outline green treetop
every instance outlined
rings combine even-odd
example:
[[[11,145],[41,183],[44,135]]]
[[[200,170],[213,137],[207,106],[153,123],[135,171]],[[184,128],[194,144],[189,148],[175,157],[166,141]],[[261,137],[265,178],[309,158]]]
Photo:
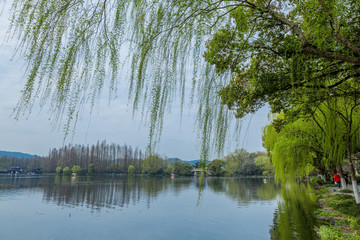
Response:
[[[357,1],[255,1],[249,8],[240,7],[230,13],[233,19],[232,23],[220,29],[207,44],[207,50],[204,56],[208,62],[216,66],[216,70],[220,73],[231,71],[233,78],[220,92],[223,103],[228,105],[230,109],[236,110],[237,117],[241,118],[247,114],[254,112],[267,102],[271,105],[273,112],[287,110],[300,103],[305,111],[330,98],[359,94],[360,61],[360,27],[356,20],[360,13],[360,6]],[[344,91],[347,85],[357,86]]]
[[[265,148],[270,152],[275,172],[275,176],[284,180],[290,176],[294,178],[302,176],[315,168],[324,174],[327,169],[337,169],[342,177],[342,166],[345,159],[347,160],[352,182],[356,183],[355,170],[355,165],[353,159],[353,155],[358,149],[360,141],[360,120],[359,99],[356,97],[338,97],[322,103],[312,111],[311,115],[304,118],[300,118],[295,121],[290,121],[282,114],[276,115],[273,123],[265,127],[263,139]],[[356,202],[360,204],[360,198],[358,192],[357,184],[353,184]]]

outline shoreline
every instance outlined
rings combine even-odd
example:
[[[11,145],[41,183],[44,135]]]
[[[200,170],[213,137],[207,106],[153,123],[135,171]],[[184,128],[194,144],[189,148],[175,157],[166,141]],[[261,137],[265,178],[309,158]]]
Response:
[[[317,186],[316,193],[318,196],[318,208],[315,213],[319,223],[316,227],[316,231],[318,234],[320,240],[336,240],[340,239],[345,240],[360,240],[360,204],[356,204],[355,201],[354,195],[350,189],[351,185],[347,185],[347,189],[338,191],[336,185],[326,185],[322,186]]]

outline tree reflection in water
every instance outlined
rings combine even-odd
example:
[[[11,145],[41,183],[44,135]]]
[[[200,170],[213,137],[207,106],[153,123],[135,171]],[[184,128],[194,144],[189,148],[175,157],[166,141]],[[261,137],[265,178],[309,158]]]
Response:
[[[214,192],[223,193],[231,199],[236,201],[241,205],[248,205],[251,201],[262,200],[274,200],[278,194],[279,190],[274,183],[272,179],[267,179],[266,184],[262,178],[206,178],[200,189],[199,178],[177,178],[172,180],[168,178],[156,177],[136,177],[132,176],[112,177],[81,177],[73,178],[69,176],[56,176],[55,178],[49,177],[44,177],[37,179],[28,179],[24,178],[19,181],[23,184],[17,186],[38,187],[40,185],[44,192],[43,199],[48,202],[54,202],[59,205],[64,205],[85,206],[94,209],[100,209],[104,207],[110,208],[126,206],[130,204],[135,204],[139,201],[145,199],[148,205],[162,192],[172,191],[175,195],[179,195],[183,190],[192,186],[198,188],[199,193],[204,188],[209,188]]]
[[[275,199],[278,194],[279,189],[274,183],[273,179],[269,179],[257,178],[248,178],[208,178],[206,182],[209,187],[215,192],[222,192],[232,199],[236,201],[241,205],[246,205],[255,200],[271,200]]]
[[[282,190],[283,201],[279,202],[277,211],[274,213],[273,226],[270,231],[271,239],[276,240],[308,240],[317,239],[316,233],[314,228],[316,221],[314,214],[317,204],[316,197],[310,186],[294,184],[289,186],[285,186]]]
[[[176,194],[182,191],[183,188],[188,188],[193,181],[189,178],[172,181],[167,178],[145,177],[136,177],[132,176],[124,177],[82,177],[72,178],[69,176],[56,176],[54,182],[56,184],[45,184],[43,187],[45,201],[55,202],[59,205],[67,204],[77,206],[84,206],[94,209],[122,207],[125,207],[130,204],[136,205],[137,202],[145,200],[147,203],[148,207],[150,207],[151,200],[156,198],[161,192],[172,191]]]
[[[201,185],[200,178],[178,178],[174,179],[158,177],[114,176],[101,177],[97,176],[79,177],[73,178],[70,176],[44,176],[37,178],[28,178],[24,177],[11,179],[1,179],[0,186],[6,187],[10,184],[15,187],[41,187],[37,190],[44,191],[43,198],[45,202],[54,202],[59,205],[64,205],[85,206],[94,209],[122,207],[132,204],[136,205],[140,201],[146,201],[148,205],[161,193],[169,191],[178,196],[184,190],[191,186],[198,189],[199,193],[204,189],[208,188],[215,193],[223,193],[231,199],[238,202],[241,205],[248,205],[251,201],[262,200],[274,200],[278,194],[279,190],[274,183],[272,179],[267,179],[265,183],[263,178],[215,178],[207,177]]]
[[[167,177],[160,178],[132,176],[80,177],[72,178],[68,176],[31,176],[11,177],[5,176],[0,178],[0,195],[7,198],[13,194],[23,194],[27,192],[40,193],[40,201],[47,203],[54,203],[59,206],[89,208],[91,212],[101,212],[104,208],[117,209],[138,206],[152,210],[159,211],[161,218],[165,216],[169,217],[168,212],[175,214],[171,218],[174,225],[169,224],[176,230],[179,224],[184,224],[183,219],[198,219],[197,224],[205,222],[209,224],[217,223],[221,224],[231,219],[236,224],[244,224],[244,217],[253,218],[250,226],[245,227],[243,234],[254,235],[254,230],[250,227],[262,221],[263,215],[268,216],[268,220],[264,220],[265,235],[267,233],[273,216],[273,225],[270,231],[271,239],[292,239],[307,240],[316,239],[316,234],[313,230],[315,220],[313,213],[316,206],[316,200],[315,196],[308,187],[296,185],[281,188],[275,185],[272,179],[254,178],[216,178],[206,177],[202,185],[199,178],[181,178],[171,179]],[[196,193],[201,193],[201,188],[211,198],[203,208],[210,207],[209,211],[202,210],[202,214],[192,215]],[[134,220],[141,215],[141,219],[146,218],[150,221],[154,219],[154,212],[148,211],[148,215],[135,213]],[[165,203],[165,209],[154,204],[159,199]],[[228,229],[230,236],[238,229],[232,225]],[[179,208],[180,206],[184,214],[182,218],[177,219]],[[224,231],[220,231],[218,239],[225,239]],[[189,202],[175,208],[171,203],[179,204],[187,201]],[[239,206],[233,211],[233,206],[224,205],[225,202],[230,204]],[[279,198],[277,211],[273,215],[276,203]],[[171,204],[167,204],[166,196],[170,196]],[[213,211],[215,206],[222,206],[217,211]],[[269,215],[263,212],[271,208]],[[284,198],[280,201],[280,190]],[[223,199],[222,195],[226,196],[230,201]],[[222,199],[220,203],[213,199]],[[188,228],[196,224],[188,224]],[[183,202],[175,201],[179,198]],[[231,211],[238,214],[231,215]],[[31,190],[25,192],[21,189]],[[88,219],[88,214],[83,216]],[[54,204],[48,204],[48,208]],[[59,213],[55,209],[53,213]],[[209,194],[209,191],[216,194]],[[128,216],[132,216],[129,211]],[[222,226],[226,228],[227,224]]]

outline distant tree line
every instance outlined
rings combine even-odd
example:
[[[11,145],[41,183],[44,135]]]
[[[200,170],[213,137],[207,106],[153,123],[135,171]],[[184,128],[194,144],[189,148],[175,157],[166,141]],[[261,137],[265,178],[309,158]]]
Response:
[[[159,175],[169,175],[173,173],[176,176],[193,176],[193,168],[203,168],[200,166],[182,162],[178,159],[172,162],[157,155],[150,155],[146,156],[142,151],[137,148],[133,148],[125,144],[121,145],[112,143],[108,144],[104,141],[99,141],[94,145],[69,145],[56,149],[57,148],[50,149],[48,156],[42,157],[28,158],[28,159],[4,156],[0,157],[0,169],[6,169],[17,166],[29,171],[40,168],[45,172],[69,175],[72,173],[83,175],[87,174],[92,175],[98,173],[121,173],[136,174]],[[272,167],[268,157],[265,153],[260,152],[250,153],[243,149],[239,149],[220,159],[216,159],[208,163],[206,167],[207,171],[213,176],[231,176],[254,175],[267,175],[272,173]]]
[[[70,144],[58,149],[54,148],[50,150],[48,156],[44,157],[26,158],[28,159],[4,156],[0,157],[0,169],[4,169],[16,166],[22,167],[24,169],[29,170],[40,167],[46,172],[56,172],[59,167],[63,169],[67,167],[71,169],[75,166],[77,166],[81,169],[75,168],[78,171],[91,169],[95,172],[107,172],[116,173],[127,172],[130,166],[132,166],[135,173],[140,173],[142,170],[142,164],[144,163],[145,157],[144,153],[137,148],[133,148],[125,144],[121,145],[113,143],[107,145],[106,141],[98,142],[93,145],[80,145],[78,144],[74,145]]]
[[[28,158],[28,159],[4,156],[0,157],[0,169],[8,169],[15,166],[18,166],[25,170],[30,171],[33,169],[40,168],[45,172],[69,175],[72,173],[82,174],[113,173],[145,174],[150,175],[169,175],[173,173],[184,176],[192,176],[192,172],[193,166],[189,164],[177,161],[173,163],[169,163],[166,159],[155,154],[146,156],[142,151],[137,148],[133,148],[125,144],[121,145],[113,143],[107,145],[106,141],[99,141],[94,145],[82,145],[78,144],[74,145],[70,144],[57,149],[57,148],[50,149],[48,156],[42,157]]]
[[[220,159],[216,159],[212,161],[208,164],[207,169],[213,176],[235,176],[264,175],[272,175],[272,166],[269,158],[267,154],[262,152],[249,153],[244,149],[237,149],[235,152],[231,153]]]
[[[130,165],[134,167],[134,172],[141,172],[141,167],[144,160],[144,153],[137,148],[133,148],[125,144],[121,145],[113,143],[107,145],[106,141],[98,142],[94,145],[71,145],[65,146],[59,149],[51,149],[47,158],[43,159],[43,169],[47,172],[55,172],[57,167],[65,168],[69,166],[70,170],[73,166],[78,166],[82,169],[88,170],[92,168],[96,172],[122,173],[127,172]]]
[[[18,166],[22,168],[27,170],[31,170],[37,168],[43,164],[41,164],[43,161],[43,157],[28,158],[24,158],[10,157],[6,155],[0,157],[0,170],[9,169],[9,168]]]

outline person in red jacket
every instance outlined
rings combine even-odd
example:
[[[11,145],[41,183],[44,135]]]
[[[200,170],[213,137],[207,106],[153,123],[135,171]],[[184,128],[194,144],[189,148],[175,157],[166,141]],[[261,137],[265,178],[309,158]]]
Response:
[[[338,172],[334,175],[334,181],[338,186],[338,190],[340,190],[341,184],[340,176]]]

